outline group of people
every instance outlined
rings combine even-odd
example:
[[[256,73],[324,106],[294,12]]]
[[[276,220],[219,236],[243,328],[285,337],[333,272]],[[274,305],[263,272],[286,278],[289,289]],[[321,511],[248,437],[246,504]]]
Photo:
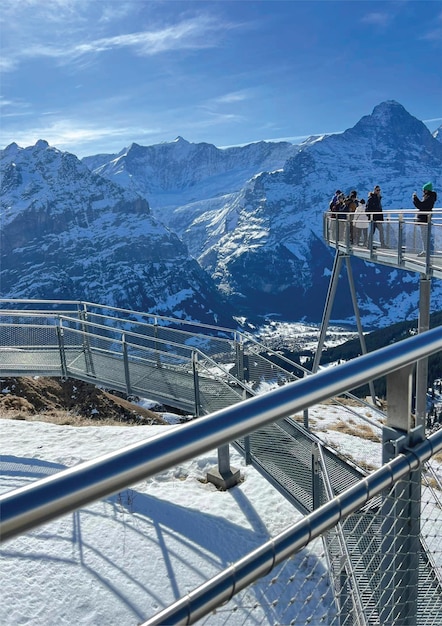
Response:
[[[367,201],[357,198],[357,190],[352,190],[347,196],[338,188],[329,204],[329,210],[338,220],[345,219],[349,225],[350,244],[366,246],[369,244],[368,238],[369,228],[371,223],[371,235],[372,239],[377,229],[381,247],[387,247],[384,237],[382,199],[380,186],[376,185],[373,190],[368,193]],[[426,232],[429,216],[437,200],[437,195],[430,181],[422,187],[423,195],[420,200],[415,192],[412,197],[413,204],[418,210],[417,221],[422,227],[423,250],[418,254],[425,256],[427,240]],[[337,236],[339,237],[339,222]]]
[[[364,198],[358,199],[356,190],[352,190],[347,197],[339,188],[335,193],[329,205],[329,210],[336,215],[337,219],[346,219],[349,215],[350,235],[350,243],[365,246],[368,244],[368,231],[370,222],[373,236],[377,228],[379,234],[381,247],[385,247],[383,224],[383,215],[381,199],[381,189],[377,184],[373,190],[368,194],[367,203]]]

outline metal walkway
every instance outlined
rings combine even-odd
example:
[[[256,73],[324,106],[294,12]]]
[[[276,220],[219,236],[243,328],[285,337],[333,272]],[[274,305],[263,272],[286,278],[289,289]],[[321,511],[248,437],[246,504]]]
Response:
[[[147,397],[198,416],[207,414],[232,405],[259,393],[261,383],[270,382],[277,386],[304,376],[296,363],[276,364],[278,355],[247,337],[222,328],[183,328],[183,324],[164,318],[140,321],[141,315],[83,303],[74,303],[71,310],[52,311],[46,303],[44,309],[12,309],[14,302],[4,302],[5,308],[0,310],[0,377],[32,375],[70,377],[142,397]],[[364,477],[366,472],[343,459],[293,419],[287,418],[259,429],[234,443],[248,461],[302,512],[308,514]],[[377,574],[379,563],[361,547],[342,554],[343,545],[363,546],[365,537],[372,547],[378,531],[375,522],[378,508],[372,506],[350,516],[338,527],[327,533],[325,540],[331,564],[340,563],[339,567],[332,566],[330,572],[348,620],[342,624],[364,623],[371,625],[381,624],[379,613],[380,602],[364,601],[381,593]],[[423,545],[420,546],[418,624],[442,624],[442,582]],[[352,582],[350,587],[342,588],[343,571]],[[354,596],[361,598],[361,607],[355,612]],[[362,612],[365,622],[355,621],[354,615]]]
[[[325,241],[332,247],[339,251],[347,253],[369,262],[373,262],[402,269],[431,277],[442,279],[442,208],[434,208],[432,212],[428,214],[429,219],[428,226],[416,223],[416,209],[405,209],[383,210],[383,233],[385,241],[385,246],[381,247],[380,243],[376,241],[372,230],[368,227],[368,240],[366,246],[357,242],[356,233],[353,227],[353,214],[342,213],[334,214],[328,212],[323,215],[323,233]]]

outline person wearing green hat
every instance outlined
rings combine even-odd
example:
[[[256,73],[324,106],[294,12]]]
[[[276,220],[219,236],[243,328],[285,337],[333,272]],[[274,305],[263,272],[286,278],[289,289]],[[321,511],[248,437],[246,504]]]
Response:
[[[423,249],[417,256],[426,256],[427,252],[428,224],[430,220],[432,210],[437,200],[437,195],[433,188],[432,182],[428,182],[422,186],[423,196],[420,200],[414,191],[412,198],[414,206],[418,209],[416,220],[421,227],[422,240],[423,244]]]

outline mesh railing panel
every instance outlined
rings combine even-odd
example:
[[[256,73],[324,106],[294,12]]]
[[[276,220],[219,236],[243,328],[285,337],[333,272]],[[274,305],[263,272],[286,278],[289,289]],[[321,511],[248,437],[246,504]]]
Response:
[[[198,625],[215,626],[221,623],[227,626],[231,623],[238,623],[238,615],[244,618],[243,624],[271,624],[285,626],[324,626],[332,624],[339,614],[334,601],[332,588],[330,584],[326,555],[320,539],[314,541],[305,549],[288,559],[259,581],[259,587],[255,582],[239,593],[229,602],[219,607],[209,615],[199,620]]]
[[[14,350],[25,350],[29,349],[38,350],[43,350],[49,347],[58,347],[57,327],[45,324],[36,325],[32,323],[28,324],[8,324],[0,323],[0,346],[3,352],[8,348],[14,348]]]
[[[442,623],[442,515],[440,484],[435,486],[428,478],[424,470],[422,478],[422,498],[419,492],[419,486],[410,487],[408,482],[401,481],[394,489],[394,494],[371,499],[360,511],[347,517],[345,521],[326,533],[324,538],[327,548],[332,583],[338,607],[338,614],[331,624],[341,625],[366,624],[370,626],[389,624],[429,624],[435,626]]]

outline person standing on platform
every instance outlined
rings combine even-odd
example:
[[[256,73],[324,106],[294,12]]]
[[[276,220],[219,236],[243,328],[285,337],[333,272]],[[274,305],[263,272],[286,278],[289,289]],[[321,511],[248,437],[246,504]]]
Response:
[[[355,229],[355,244],[358,245],[367,246],[368,240],[368,230],[369,224],[368,215],[366,214],[365,207],[366,206],[365,199],[361,198],[354,214],[354,220],[353,224]]]
[[[366,205],[366,213],[368,213],[372,223],[371,232],[374,237],[375,230],[378,229],[379,233],[381,247],[386,247],[383,228],[383,213],[381,199],[382,201],[381,190],[377,184],[373,191],[369,193]]]
[[[356,190],[352,190],[345,200],[345,211],[348,213],[347,220],[349,231],[350,244],[354,242],[354,223],[353,225],[354,217],[354,213],[358,205],[357,192]]]
[[[421,227],[421,230],[423,247],[422,251],[417,256],[426,256],[427,252],[428,226],[431,216],[431,212],[437,200],[437,195],[433,188],[432,182],[429,182],[422,186],[423,196],[420,200],[414,191],[412,198],[414,206],[418,209],[416,220]]]

